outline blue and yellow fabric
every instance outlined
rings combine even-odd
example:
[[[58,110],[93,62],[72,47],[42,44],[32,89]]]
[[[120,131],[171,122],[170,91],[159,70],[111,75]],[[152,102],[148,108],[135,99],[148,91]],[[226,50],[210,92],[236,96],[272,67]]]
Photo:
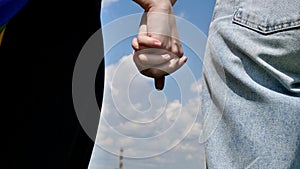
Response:
[[[0,0],[0,47],[4,34],[6,25],[9,20],[25,5],[28,1],[29,0]]]

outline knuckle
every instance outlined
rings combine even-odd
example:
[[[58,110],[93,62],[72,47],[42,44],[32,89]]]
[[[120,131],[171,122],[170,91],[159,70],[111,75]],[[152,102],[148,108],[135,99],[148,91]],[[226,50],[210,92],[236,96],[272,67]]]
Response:
[[[177,48],[177,47],[173,48],[172,47],[171,51],[173,54],[178,55],[179,51]]]
[[[136,58],[137,58],[137,59],[141,65],[147,65],[148,61],[147,56],[144,54],[138,54]]]

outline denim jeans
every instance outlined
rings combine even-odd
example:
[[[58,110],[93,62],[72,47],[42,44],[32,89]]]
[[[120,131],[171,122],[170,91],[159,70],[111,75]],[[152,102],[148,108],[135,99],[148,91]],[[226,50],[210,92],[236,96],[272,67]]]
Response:
[[[281,169],[285,168],[300,169],[300,163],[300,4],[299,0],[266,0],[262,1],[254,0],[217,0],[210,28],[204,61],[203,77],[202,81],[203,91],[202,109],[204,116],[204,134],[200,136],[205,145],[207,168],[226,169],[255,168],[260,169]]]

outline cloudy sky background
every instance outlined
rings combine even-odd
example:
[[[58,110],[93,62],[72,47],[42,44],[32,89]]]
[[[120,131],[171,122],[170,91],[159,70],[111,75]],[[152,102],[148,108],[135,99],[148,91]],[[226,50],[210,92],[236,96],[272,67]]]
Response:
[[[132,58],[131,40],[135,35],[128,35],[127,30],[137,33],[139,17],[128,18],[133,21],[128,22],[128,19],[123,17],[144,11],[132,1],[118,0],[104,0],[102,3],[101,19],[104,36],[105,62],[105,78],[104,100],[102,106],[100,123],[96,141],[89,167],[89,169],[113,169],[118,168],[120,147],[124,149],[123,169],[148,169],[152,168],[175,169],[192,168],[199,169],[204,168],[203,145],[199,143],[199,137],[201,133],[201,114],[198,112],[201,104],[198,93],[202,90],[199,81],[201,74],[201,58],[204,52],[206,38],[214,4],[213,0],[206,1],[190,0],[179,0],[174,7],[175,15],[183,19],[178,19],[177,24],[179,28],[179,34],[183,41],[183,47],[185,54],[189,58],[188,61],[182,68],[166,78],[166,88],[162,91],[155,91],[152,79],[140,75],[133,63]],[[113,37],[117,37],[122,33],[126,34],[115,43],[111,42]],[[198,32],[189,31],[189,27],[187,25],[194,26]],[[196,37],[199,41],[192,41]]]

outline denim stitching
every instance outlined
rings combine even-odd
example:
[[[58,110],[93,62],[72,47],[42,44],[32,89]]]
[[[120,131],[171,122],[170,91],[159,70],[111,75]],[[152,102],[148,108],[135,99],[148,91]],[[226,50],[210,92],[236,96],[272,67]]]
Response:
[[[233,18],[233,22],[247,27],[248,28],[253,29],[261,33],[267,34],[277,32],[284,30],[295,28],[300,26],[300,17],[294,20],[290,19],[287,21],[281,21],[280,23],[276,24],[271,24],[271,25],[266,22],[266,24],[268,25],[266,25],[255,23],[256,22],[248,19],[251,17],[255,20],[258,18],[252,15],[248,14],[247,13],[247,17],[243,17],[243,12],[241,9],[243,8],[238,8],[235,12]],[[265,21],[262,20],[261,22],[265,22]]]

